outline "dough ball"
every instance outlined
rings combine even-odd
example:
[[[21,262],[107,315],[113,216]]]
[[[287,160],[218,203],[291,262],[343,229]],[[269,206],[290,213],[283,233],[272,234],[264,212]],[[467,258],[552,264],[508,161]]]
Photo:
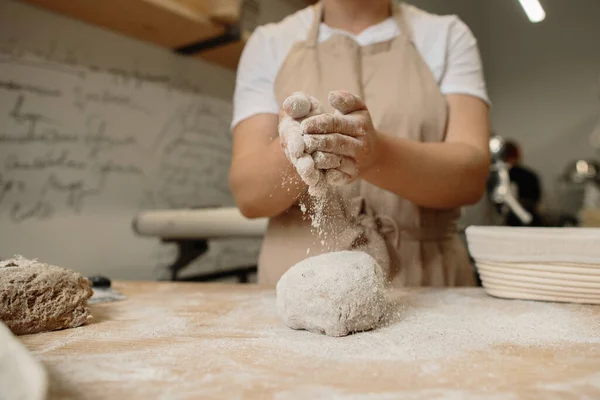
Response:
[[[305,259],[292,267],[280,278],[276,288],[278,313],[288,327],[295,329],[303,329],[315,333],[323,333],[330,336],[344,336],[351,333],[375,329],[382,322],[386,308],[384,273],[374,258],[364,252],[354,251],[342,251],[323,254]]]
[[[76,272],[43,263],[36,260],[29,260],[20,256],[0,262],[0,318],[15,335],[29,334],[77,327],[86,324],[91,317],[87,302],[93,293],[90,281]]]

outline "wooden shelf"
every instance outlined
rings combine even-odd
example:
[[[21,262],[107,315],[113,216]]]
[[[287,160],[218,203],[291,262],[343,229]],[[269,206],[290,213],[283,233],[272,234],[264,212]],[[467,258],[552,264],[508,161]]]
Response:
[[[242,33],[242,39],[199,52],[197,56],[198,57],[207,61],[212,62],[230,69],[236,69],[243,49],[247,39],[249,37],[249,33]]]
[[[237,25],[240,20],[242,0],[23,0],[23,1],[69,17],[141,40],[174,50],[183,47],[220,37],[228,32],[227,25]],[[228,68],[235,69],[242,49],[249,34],[244,32],[239,39],[205,50],[193,55]]]

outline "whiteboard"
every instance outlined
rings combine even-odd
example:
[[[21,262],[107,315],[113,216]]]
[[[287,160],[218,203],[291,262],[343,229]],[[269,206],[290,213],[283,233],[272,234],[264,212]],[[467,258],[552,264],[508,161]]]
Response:
[[[132,217],[140,210],[221,206],[230,206],[234,204],[228,188],[227,178],[231,149],[230,125],[232,110],[231,103],[191,91],[178,90],[163,82],[157,82],[133,75],[53,62],[35,56],[7,53],[0,56],[0,259],[17,253],[71,268],[86,274],[101,273],[115,279],[153,279],[164,275],[164,266],[174,258],[174,248],[160,244],[156,239],[137,238],[131,228]],[[253,262],[259,249],[256,241],[239,241],[217,243],[202,264],[207,268],[214,269]]]

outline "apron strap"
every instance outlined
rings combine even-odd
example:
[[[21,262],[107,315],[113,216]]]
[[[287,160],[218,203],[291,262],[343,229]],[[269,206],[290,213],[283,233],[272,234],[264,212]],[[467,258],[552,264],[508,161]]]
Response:
[[[310,29],[307,37],[306,44],[310,47],[316,47],[318,40],[319,28],[322,20],[323,14],[323,7],[321,1],[320,1],[313,6],[314,14],[314,18],[313,23]]]
[[[391,2],[392,10],[392,14],[394,19],[399,27],[400,31],[410,42],[414,44],[413,36],[413,32],[406,18],[405,14],[402,10],[401,5],[398,1],[392,0]]]
[[[390,215],[380,214],[376,213],[374,209],[368,205],[365,198],[361,196],[356,196],[351,198],[346,207],[346,213],[348,217],[356,221],[365,228],[374,230],[383,235],[392,234],[394,238],[393,245],[398,248],[402,239],[414,241],[442,241],[453,237],[458,231],[456,222],[452,219],[441,218],[435,226],[417,227],[403,227]]]

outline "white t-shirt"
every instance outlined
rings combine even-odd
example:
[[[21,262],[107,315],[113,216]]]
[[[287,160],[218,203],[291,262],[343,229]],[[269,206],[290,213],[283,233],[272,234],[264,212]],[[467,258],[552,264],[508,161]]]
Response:
[[[268,113],[279,114],[280,106],[277,102],[274,90],[274,81],[293,44],[306,39],[314,18],[313,7],[308,7],[289,16],[277,23],[271,23],[257,28],[250,37],[242,53],[238,67],[233,105],[233,114],[232,129],[241,121],[257,114]],[[431,70],[443,94],[457,93],[473,95],[489,103],[477,41],[466,24],[454,15],[442,16],[429,13],[403,2],[401,6],[413,31],[413,39],[416,47]],[[319,42],[325,41],[334,34],[343,34],[351,37],[362,46],[389,40],[401,34],[396,21],[391,17],[378,24],[368,28],[357,35],[333,28],[321,23],[319,31]]]

